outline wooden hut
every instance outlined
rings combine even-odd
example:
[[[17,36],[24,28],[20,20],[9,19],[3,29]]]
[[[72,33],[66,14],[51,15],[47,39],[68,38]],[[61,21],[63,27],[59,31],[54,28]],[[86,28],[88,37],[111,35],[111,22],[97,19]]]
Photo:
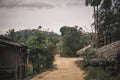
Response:
[[[8,80],[17,80],[21,78],[25,75],[26,71],[27,57],[27,47],[19,44],[15,42],[3,39],[3,37],[1,38],[0,36],[0,79],[4,80],[4,79],[6,80],[8,77]]]

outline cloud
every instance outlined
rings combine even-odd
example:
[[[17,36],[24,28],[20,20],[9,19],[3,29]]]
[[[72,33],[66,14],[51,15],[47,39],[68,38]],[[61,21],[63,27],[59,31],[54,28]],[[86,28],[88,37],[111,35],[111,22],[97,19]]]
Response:
[[[22,7],[35,8],[51,8],[55,7],[51,4],[43,3],[33,3],[29,4],[22,4],[18,5],[18,7]]]
[[[67,4],[66,5],[70,7],[72,7],[83,6],[85,1],[86,0],[69,0]]]
[[[0,8],[14,8],[18,7],[33,8],[41,8],[39,9],[44,8],[51,8],[63,6],[73,7],[82,6],[84,5],[85,0],[0,0]]]
[[[21,1],[15,0],[0,0],[0,7],[2,7],[11,8],[16,6],[21,3]]]
[[[33,8],[53,8],[55,6],[53,4],[45,2],[40,1],[38,2],[34,2],[36,1],[32,2],[28,2],[24,3],[24,0],[23,1],[21,0],[0,0],[0,8],[13,8],[20,7]]]

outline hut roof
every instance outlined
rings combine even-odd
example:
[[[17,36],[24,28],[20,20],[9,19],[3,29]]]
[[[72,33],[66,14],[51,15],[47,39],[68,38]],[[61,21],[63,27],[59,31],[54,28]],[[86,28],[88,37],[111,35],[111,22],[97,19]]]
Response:
[[[21,47],[23,46],[19,44],[6,37],[0,35],[0,46],[4,46],[7,45],[14,46]]]
[[[0,35],[0,39],[9,41],[16,42],[10,38],[9,38],[6,36]]]
[[[91,45],[89,45],[77,51],[77,55],[82,55],[86,50],[87,49],[91,47]]]
[[[0,44],[3,45],[7,45],[14,46],[21,47],[23,46],[17,43],[5,40],[0,39]]]
[[[102,47],[97,50],[97,57],[105,61],[107,61],[112,62],[116,60],[119,55],[120,57],[120,40],[115,42],[114,42],[110,44],[106,45]]]

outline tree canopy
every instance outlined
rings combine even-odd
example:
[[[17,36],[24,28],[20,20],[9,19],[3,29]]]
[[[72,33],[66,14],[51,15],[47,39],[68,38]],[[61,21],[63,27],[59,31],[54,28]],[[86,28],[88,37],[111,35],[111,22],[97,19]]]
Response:
[[[88,38],[84,36],[86,35],[82,32],[82,28],[79,28],[78,30],[78,26],[71,27],[67,26],[63,26],[60,30],[60,31],[62,35],[62,43],[63,41],[61,56],[76,56],[77,49],[78,50],[82,48],[86,45],[88,44],[86,43],[90,41],[86,41],[87,39],[85,41],[85,38]]]
[[[120,6],[120,0],[86,0],[87,6],[88,4],[92,5],[94,7],[94,16],[93,14],[94,18],[94,22],[93,24],[95,28],[96,36],[97,36],[96,40],[95,40],[97,44],[96,43],[97,47],[101,47],[102,46],[118,40],[120,40],[120,34],[119,36],[120,32],[120,18],[119,20],[120,14],[120,9],[119,4]],[[101,2],[97,5],[93,5],[91,4],[97,3],[97,2]]]

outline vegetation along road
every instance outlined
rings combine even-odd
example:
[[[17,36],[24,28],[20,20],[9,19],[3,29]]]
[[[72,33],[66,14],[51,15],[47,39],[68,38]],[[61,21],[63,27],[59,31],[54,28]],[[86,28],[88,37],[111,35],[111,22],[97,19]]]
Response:
[[[54,64],[56,65],[56,69],[55,69],[52,71],[48,71],[41,74],[37,76],[30,80],[84,80],[84,72],[77,67],[75,63],[75,61],[82,59],[81,60],[83,59],[79,58],[69,58],[61,57],[58,55],[56,55]]]

